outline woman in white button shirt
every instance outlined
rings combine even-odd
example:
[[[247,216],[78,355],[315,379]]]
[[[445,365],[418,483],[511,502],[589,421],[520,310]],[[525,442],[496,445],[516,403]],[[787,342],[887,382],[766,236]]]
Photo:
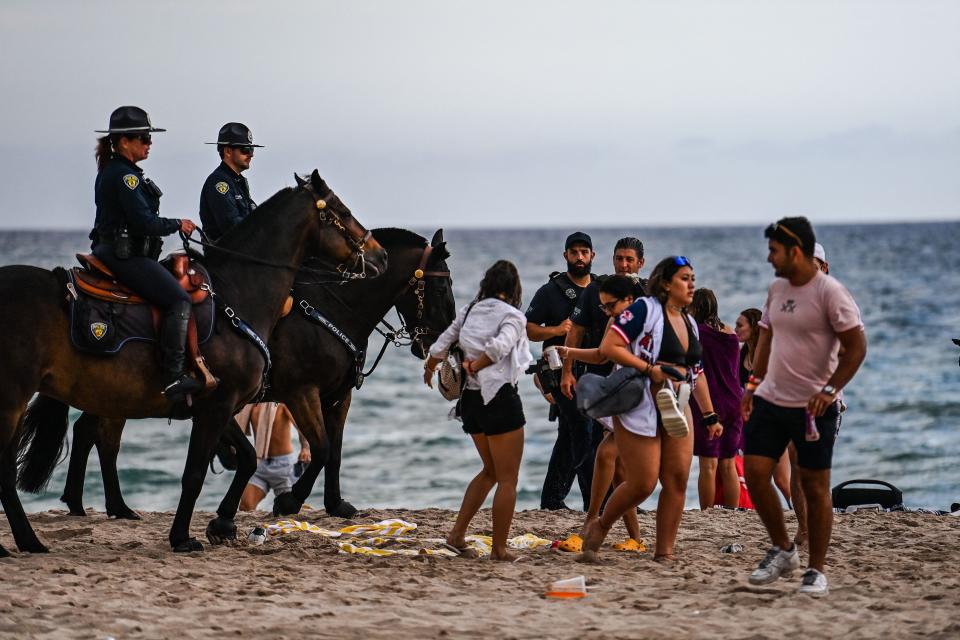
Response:
[[[508,552],[506,544],[516,502],[516,489],[523,448],[525,418],[516,385],[520,376],[533,360],[526,335],[526,318],[519,308],[521,301],[521,283],[516,267],[510,261],[500,260],[488,269],[483,278],[476,299],[459,311],[456,318],[432,346],[425,364],[424,382],[432,387],[433,372],[456,341],[464,353],[463,369],[467,375],[460,408],[464,431],[472,437],[484,467],[468,485],[456,523],[447,537],[447,545],[462,555],[475,555],[465,542],[467,527],[493,487],[497,486],[493,502],[493,535],[492,556],[494,560],[511,561],[516,558]]]

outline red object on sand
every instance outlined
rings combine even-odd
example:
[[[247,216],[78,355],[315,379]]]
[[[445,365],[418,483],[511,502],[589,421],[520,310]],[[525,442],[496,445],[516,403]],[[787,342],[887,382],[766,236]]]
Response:
[[[735,462],[740,484],[739,508],[754,509],[754,506],[748,492],[744,477],[744,473],[743,460],[742,456],[738,455],[735,458]],[[714,501],[716,506],[723,506],[724,502],[723,488],[721,480],[718,473],[716,480],[715,500]]]

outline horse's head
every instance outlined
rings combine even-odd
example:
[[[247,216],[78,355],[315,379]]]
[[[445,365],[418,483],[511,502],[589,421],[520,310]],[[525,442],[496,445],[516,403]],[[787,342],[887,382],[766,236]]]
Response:
[[[429,244],[424,247],[420,263],[410,279],[410,285],[398,299],[395,304],[412,338],[411,351],[417,357],[422,359],[440,334],[451,324],[456,315],[456,310],[451,277],[446,261],[450,254],[443,239],[442,229],[436,232]]]
[[[337,264],[336,268],[347,280],[351,277],[375,277],[383,273],[387,266],[387,254],[385,249],[374,239],[372,235],[352,214],[350,210],[328,186],[315,169],[308,180],[295,174],[299,189],[310,194],[316,213],[316,224],[314,236],[316,250],[312,253],[316,256],[323,256]]]

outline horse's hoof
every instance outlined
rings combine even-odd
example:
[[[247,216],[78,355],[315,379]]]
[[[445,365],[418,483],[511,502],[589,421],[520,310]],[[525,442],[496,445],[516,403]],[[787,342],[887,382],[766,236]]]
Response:
[[[10,552],[5,549],[1,544],[0,547],[0,558],[10,557],[11,556]]]
[[[277,516],[284,515],[294,515],[300,512],[303,505],[303,501],[298,500],[291,491],[277,496],[275,499],[273,507],[273,515]]]
[[[22,544],[17,545],[19,551],[40,554],[44,554],[49,552],[48,548],[37,540],[21,545]]]
[[[206,529],[206,536],[209,542],[213,545],[223,544],[225,541],[237,539],[237,528],[234,521],[225,518],[217,517],[210,521]]]
[[[201,552],[205,549],[202,544],[194,538],[189,539],[172,546],[174,553],[180,553]]]
[[[83,506],[82,502],[79,502],[69,499],[65,496],[61,496],[60,501],[64,503],[68,506],[70,516],[88,516]]]
[[[341,518],[350,518],[358,513],[358,509],[353,506],[352,504],[342,499],[334,508],[326,507],[328,515]]]
[[[108,517],[117,519],[130,520],[142,520],[142,517],[137,513],[128,507],[124,506],[122,508],[115,510],[108,509],[107,512]]]

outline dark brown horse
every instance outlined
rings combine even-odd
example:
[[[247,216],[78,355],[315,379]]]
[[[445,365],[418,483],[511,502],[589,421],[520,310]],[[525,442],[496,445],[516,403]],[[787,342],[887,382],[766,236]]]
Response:
[[[83,354],[70,344],[64,282],[57,273],[26,265],[0,268],[0,298],[4,304],[6,328],[0,336],[0,470],[0,497],[19,550],[46,552],[31,527],[16,493],[18,447],[24,457],[19,480],[26,489],[39,490],[48,480],[63,445],[69,405],[108,418],[168,417],[173,409],[161,392],[161,376],[153,346],[141,343],[128,344],[119,355],[107,358]],[[279,192],[229,232],[203,260],[221,308],[226,305],[258,335],[266,339],[275,327],[298,270],[306,256],[326,256],[342,266],[356,260],[375,274],[386,270],[386,253],[314,172],[309,182]],[[189,535],[189,524],[212,451],[237,408],[257,395],[267,360],[249,337],[233,329],[228,314],[218,315],[215,334],[203,348],[207,362],[220,379],[220,384],[210,395],[195,399],[192,409],[193,425],[177,511],[170,532],[170,542],[175,551],[202,551],[202,545]],[[235,479],[208,528],[208,538],[215,541],[237,535],[233,521],[243,486]],[[41,393],[24,416],[32,394]],[[13,437],[20,423],[19,443]]]
[[[350,518],[357,510],[341,498],[339,478],[344,426],[358,374],[358,355],[346,342],[365,353],[370,336],[392,306],[399,311],[412,352],[419,358],[454,318],[455,306],[447,261],[448,254],[441,230],[436,232],[429,244],[419,235],[400,229],[375,229],[374,235],[391,256],[387,270],[375,280],[357,280],[342,286],[319,283],[308,271],[299,276],[294,286],[295,312],[279,322],[270,339],[270,350],[275,362],[268,398],[286,403],[304,434],[319,433],[321,438],[309,439],[313,461],[291,492],[278,497],[273,508],[278,513],[296,513],[311,491],[321,470],[325,470],[325,507],[329,514]],[[62,499],[74,515],[85,515],[82,498],[86,462],[92,446],[97,445],[103,478],[107,514],[121,518],[140,518],[124,502],[120,491],[116,463],[124,420],[104,419],[85,413],[75,423],[68,476]],[[251,472],[256,459],[246,438],[235,429],[228,429],[223,438],[238,451],[239,466]],[[346,335],[346,341],[319,323],[311,309]]]

